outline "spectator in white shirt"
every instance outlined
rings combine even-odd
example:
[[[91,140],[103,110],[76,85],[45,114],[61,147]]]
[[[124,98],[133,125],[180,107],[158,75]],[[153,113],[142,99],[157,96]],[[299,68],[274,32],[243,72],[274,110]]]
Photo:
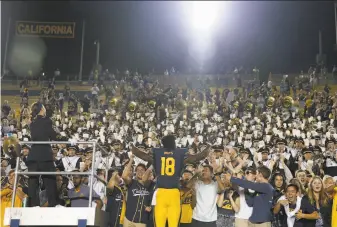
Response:
[[[269,89],[271,91],[273,84],[271,80],[269,80],[267,84],[268,91]]]
[[[91,89],[92,96],[97,96],[99,92],[100,89],[99,88],[96,83],[95,83]]]
[[[92,99],[94,106],[96,106],[97,108],[98,102],[98,94],[100,90],[96,83],[94,83],[93,87],[91,89]]]
[[[99,178],[94,178],[93,187],[94,190],[99,196],[102,201],[104,201],[105,197],[106,185],[102,182],[105,181],[105,170],[101,169],[97,169],[97,177]],[[105,203],[102,208],[103,211],[105,208]]]
[[[220,174],[216,172],[218,168],[214,162],[215,172],[212,166],[208,165],[203,166],[202,171],[199,170],[195,176],[191,179],[189,186],[194,182],[194,187],[196,194],[196,205],[193,211],[192,222],[192,227],[200,227],[198,226],[207,227],[216,227],[217,213],[217,204],[218,192],[222,192],[224,189],[224,185],[221,180]],[[197,178],[201,171],[200,181]],[[215,176],[216,181],[213,181],[213,173]]]

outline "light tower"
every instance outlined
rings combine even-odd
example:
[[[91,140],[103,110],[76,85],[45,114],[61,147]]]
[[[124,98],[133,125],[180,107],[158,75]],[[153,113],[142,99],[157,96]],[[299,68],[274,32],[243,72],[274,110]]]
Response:
[[[335,51],[337,51],[337,2],[336,0],[334,4],[335,18],[335,28],[336,36],[335,39],[336,37],[336,42],[334,46]]]
[[[322,33],[319,29],[318,36],[318,48],[319,50],[317,55],[316,56],[316,64],[320,66],[325,66],[326,62],[326,55],[324,54],[323,53],[322,35]]]

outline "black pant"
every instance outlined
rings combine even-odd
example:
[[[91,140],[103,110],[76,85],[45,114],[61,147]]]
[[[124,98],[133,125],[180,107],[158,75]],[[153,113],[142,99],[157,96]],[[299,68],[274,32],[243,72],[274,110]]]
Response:
[[[46,190],[46,192],[48,200],[48,205],[49,207],[53,207],[57,204],[56,200],[57,194],[56,183],[56,179],[55,175],[42,175],[42,177]],[[28,188],[28,195],[30,199],[30,205],[31,207],[36,206],[40,206],[39,191],[39,175],[31,175],[30,177],[29,175]],[[53,161],[44,161],[38,162],[40,161],[34,162],[31,161],[27,163],[28,171],[31,172],[55,172],[56,170]]]
[[[194,227],[216,227],[216,221],[212,222],[203,222],[193,219],[192,218],[192,222],[191,226]]]
[[[179,227],[192,227],[192,223],[181,223],[180,222]]]

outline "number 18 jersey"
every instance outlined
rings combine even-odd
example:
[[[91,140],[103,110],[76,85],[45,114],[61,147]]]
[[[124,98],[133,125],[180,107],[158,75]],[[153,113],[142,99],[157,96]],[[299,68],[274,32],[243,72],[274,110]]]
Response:
[[[154,169],[157,177],[157,183],[156,181],[157,188],[165,188],[170,189],[175,188],[179,188],[180,182],[180,177],[182,172],[184,168],[184,160],[187,154],[188,149],[179,149],[169,150],[165,148],[153,148],[154,165]]]

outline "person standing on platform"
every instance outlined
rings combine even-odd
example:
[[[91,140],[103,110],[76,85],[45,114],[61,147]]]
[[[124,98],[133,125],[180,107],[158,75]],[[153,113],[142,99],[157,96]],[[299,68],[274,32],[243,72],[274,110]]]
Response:
[[[56,140],[56,136],[57,134],[54,130],[52,126],[52,120],[46,117],[46,110],[42,103],[37,102],[32,105],[31,109],[32,113],[32,123],[30,124],[31,136],[31,141],[49,141]],[[27,158],[27,166],[29,172],[55,172],[56,170],[53,161],[53,153],[50,144],[34,144],[31,146],[31,150]],[[48,199],[48,207],[54,207],[57,203],[56,197],[57,193],[56,186],[56,179],[55,175],[42,175],[43,182],[46,188],[46,192]],[[40,205],[39,197],[37,192],[39,188],[39,175],[33,175],[29,177],[28,187],[29,205],[32,207]]]

